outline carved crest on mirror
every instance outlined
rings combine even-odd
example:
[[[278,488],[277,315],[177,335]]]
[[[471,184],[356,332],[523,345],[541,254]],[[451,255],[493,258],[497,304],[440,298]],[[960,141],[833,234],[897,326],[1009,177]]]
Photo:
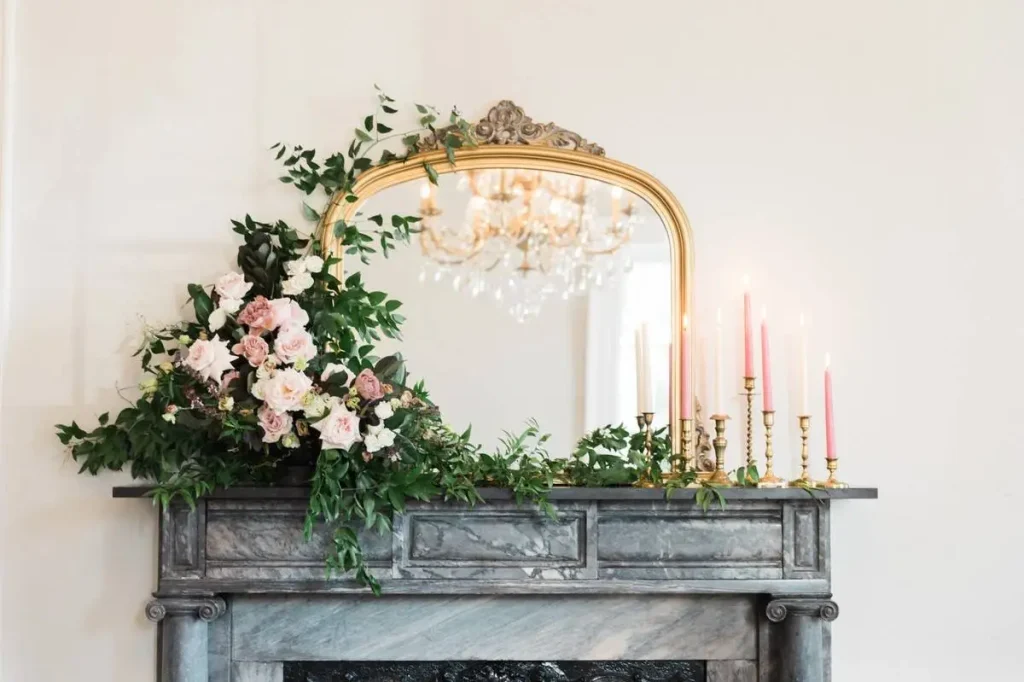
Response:
[[[478,145],[527,145],[544,146],[583,152],[599,156],[605,156],[605,150],[595,143],[588,141],[579,134],[561,127],[553,123],[537,123],[525,113],[523,109],[510,100],[503,100],[489,110],[485,117],[472,126],[471,130]],[[457,130],[456,125],[437,130],[436,134],[424,136],[417,145],[417,151],[423,152],[443,148],[443,141],[447,133]]]

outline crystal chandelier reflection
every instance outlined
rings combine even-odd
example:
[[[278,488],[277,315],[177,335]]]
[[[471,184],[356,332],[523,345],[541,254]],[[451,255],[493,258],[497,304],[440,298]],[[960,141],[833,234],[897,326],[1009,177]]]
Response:
[[[609,187],[610,218],[602,219],[596,207],[605,184],[559,173],[515,170],[490,170],[459,173],[458,190],[471,194],[461,221],[453,225],[443,221],[444,212],[437,199],[437,186],[427,183],[422,187],[420,206],[420,243],[423,254],[433,263],[421,273],[421,282],[430,277],[438,282],[450,277],[454,289],[467,291],[471,296],[491,295],[498,303],[507,303],[509,312],[520,322],[537,314],[548,297],[581,295],[630,269],[633,263],[621,248],[628,243],[639,222],[633,195],[623,202],[623,188]]]

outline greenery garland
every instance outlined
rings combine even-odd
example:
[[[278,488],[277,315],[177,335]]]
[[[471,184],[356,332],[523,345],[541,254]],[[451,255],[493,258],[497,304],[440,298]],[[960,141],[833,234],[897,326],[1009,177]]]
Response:
[[[248,216],[231,224],[242,240],[237,257],[238,272],[224,274],[213,287],[188,284],[195,320],[148,330],[138,353],[144,375],[140,397],[113,418],[104,413],[90,432],[75,423],[57,426],[58,437],[86,473],[129,470],[133,478],[155,482],[153,498],[165,507],[178,498],[193,506],[198,498],[222,487],[275,483],[289,466],[312,470],[305,534],[308,540],[320,522],[333,530],[333,545],[326,558],[328,575],[347,572],[379,594],[380,586],[365,566],[356,527],[390,533],[393,513],[402,513],[408,500],[445,499],[471,504],[481,501],[478,485],[511,489],[518,503],[532,502],[554,516],[547,495],[556,483],[578,486],[632,485],[642,480],[658,480],[672,455],[667,428],[654,431],[652,458],[644,454],[644,435],[621,426],[604,426],[582,437],[568,460],[548,457],[548,438],[532,420],[518,433],[507,433],[492,453],[471,442],[471,431],[457,432],[446,424],[422,382],[411,382],[401,355],[377,357],[374,346],[384,337],[400,339],[401,303],[384,292],[367,290],[359,272],[340,280],[331,273],[338,260],[315,235],[329,229],[346,253],[368,263],[377,253],[386,256],[415,232],[418,216],[357,215],[355,220],[324,226],[321,212],[307,199],[319,191],[325,206],[332,200],[358,202],[353,190],[359,175],[374,166],[408,162],[425,144],[440,144],[453,165],[458,148],[476,145],[470,124],[452,109],[443,130],[436,128],[440,115],[435,108],[416,104],[418,127],[402,132],[394,132],[395,101],[378,89],[376,111],[366,116],[347,149],[320,159],[314,150],[278,143],[272,147],[286,171],[279,179],[303,192],[302,215],[315,226],[312,238],[282,222],[260,222]],[[714,500],[725,506],[720,491],[705,484],[697,491],[697,503],[707,510]],[[690,471],[666,484],[667,494],[697,479]],[[437,171],[424,162],[425,175],[436,185]]]

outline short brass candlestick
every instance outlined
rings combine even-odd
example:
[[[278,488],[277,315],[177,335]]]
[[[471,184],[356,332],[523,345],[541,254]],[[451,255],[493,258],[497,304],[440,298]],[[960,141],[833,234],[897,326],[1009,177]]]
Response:
[[[753,401],[756,377],[744,377],[744,388],[746,395],[747,404],[746,409],[746,466],[749,468],[756,468],[753,452],[752,427]]]
[[[641,432],[644,433],[644,452],[646,461],[649,466],[653,458],[653,430],[652,425],[654,417],[654,413],[650,412],[645,412],[637,416],[637,425]],[[636,484],[645,487],[653,487],[654,483],[650,479],[645,470]]]
[[[827,459],[827,468],[829,475],[827,479],[819,483],[817,487],[833,489],[840,489],[849,488],[848,484],[837,479],[835,473],[838,468],[838,458],[833,458],[831,459]]]
[[[681,432],[683,465],[681,473],[690,472],[697,473],[695,451],[693,440],[694,422],[693,418],[685,418],[681,420]],[[699,487],[696,477],[686,487]]]
[[[725,456],[727,444],[727,440],[725,434],[727,415],[717,414],[712,416],[715,426],[716,436],[713,441],[713,444],[716,455],[716,461],[715,470],[708,482],[717,486],[727,487],[732,485],[725,468]]]
[[[799,426],[801,430],[801,473],[799,478],[790,482],[789,486],[798,487],[803,487],[814,486],[814,482],[811,478],[809,472],[809,448],[808,441],[809,437],[810,419],[810,415],[800,415],[798,419]]]
[[[772,430],[774,422],[774,411],[768,410],[763,411],[763,417],[765,429],[766,448],[765,453],[766,467],[764,475],[758,479],[758,487],[767,488],[782,487],[786,485],[785,481],[777,476],[774,472],[773,465],[773,459]]]

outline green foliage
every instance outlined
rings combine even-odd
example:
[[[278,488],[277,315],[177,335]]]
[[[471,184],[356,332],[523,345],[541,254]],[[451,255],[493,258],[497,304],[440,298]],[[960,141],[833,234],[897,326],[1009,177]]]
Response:
[[[419,128],[396,132],[394,100],[378,89],[376,110],[364,118],[347,150],[318,158],[315,150],[278,143],[270,148],[286,170],[279,180],[300,190],[303,219],[317,223],[316,237],[308,237],[284,222],[259,222],[248,215],[231,223],[241,240],[236,264],[251,287],[246,299],[283,297],[285,281],[313,255],[323,260],[323,268],[309,274],[313,284],[289,296],[310,317],[307,327],[318,353],[300,370],[317,379],[317,394],[356,412],[363,426],[387,429],[395,435],[394,443],[375,455],[362,440],[345,449],[323,448],[308,419],[297,413],[292,441],[265,443],[257,412],[263,402],[251,394],[260,372],[243,361],[232,365],[238,375],[222,383],[204,378],[186,364],[190,345],[201,339],[222,343],[238,341],[252,332],[238,321],[239,311],[225,313],[218,292],[198,283],[187,285],[195,320],[148,331],[137,353],[143,374],[142,395],[113,418],[103,413],[92,431],[72,423],[57,426],[57,436],[86,473],[129,470],[133,478],[154,482],[153,499],[165,507],[177,498],[189,504],[221,487],[273,483],[284,464],[311,464],[310,494],[304,529],[307,539],[315,532],[328,532],[333,542],[326,558],[326,573],[350,574],[378,594],[381,586],[366,567],[358,532],[390,533],[393,513],[403,511],[408,501],[441,498],[473,505],[481,500],[477,485],[511,489],[518,503],[534,503],[554,517],[548,494],[557,481],[580,486],[628,485],[658,478],[672,456],[667,428],[652,433],[653,460],[645,457],[645,435],[619,426],[602,427],[583,437],[568,460],[550,458],[546,449],[549,438],[532,420],[519,433],[506,433],[494,452],[485,452],[471,440],[471,430],[457,433],[445,423],[421,381],[412,385],[402,356],[376,357],[375,346],[384,338],[400,339],[402,304],[382,291],[368,291],[359,272],[340,280],[335,266],[341,261],[321,240],[326,232],[336,239],[344,253],[366,262],[377,254],[388,256],[398,242],[409,242],[420,218],[413,216],[356,215],[354,221],[323,225],[331,202],[358,202],[353,190],[359,175],[375,165],[404,162],[422,149],[440,146],[454,165],[456,149],[476,144],[470,125],[453,109],[444,130],[434,128],[441,115],[431,107],[416,105]],[[385,388],[383,400],[360,399],[353,378],[368,369]],[[437,169],[423,163],[428,180],[437,183]],[[374,411],[385,399],[391,415]],[[320,207],[312,196],[321,190]],[[322,378],[329,364],[334,374]]]

